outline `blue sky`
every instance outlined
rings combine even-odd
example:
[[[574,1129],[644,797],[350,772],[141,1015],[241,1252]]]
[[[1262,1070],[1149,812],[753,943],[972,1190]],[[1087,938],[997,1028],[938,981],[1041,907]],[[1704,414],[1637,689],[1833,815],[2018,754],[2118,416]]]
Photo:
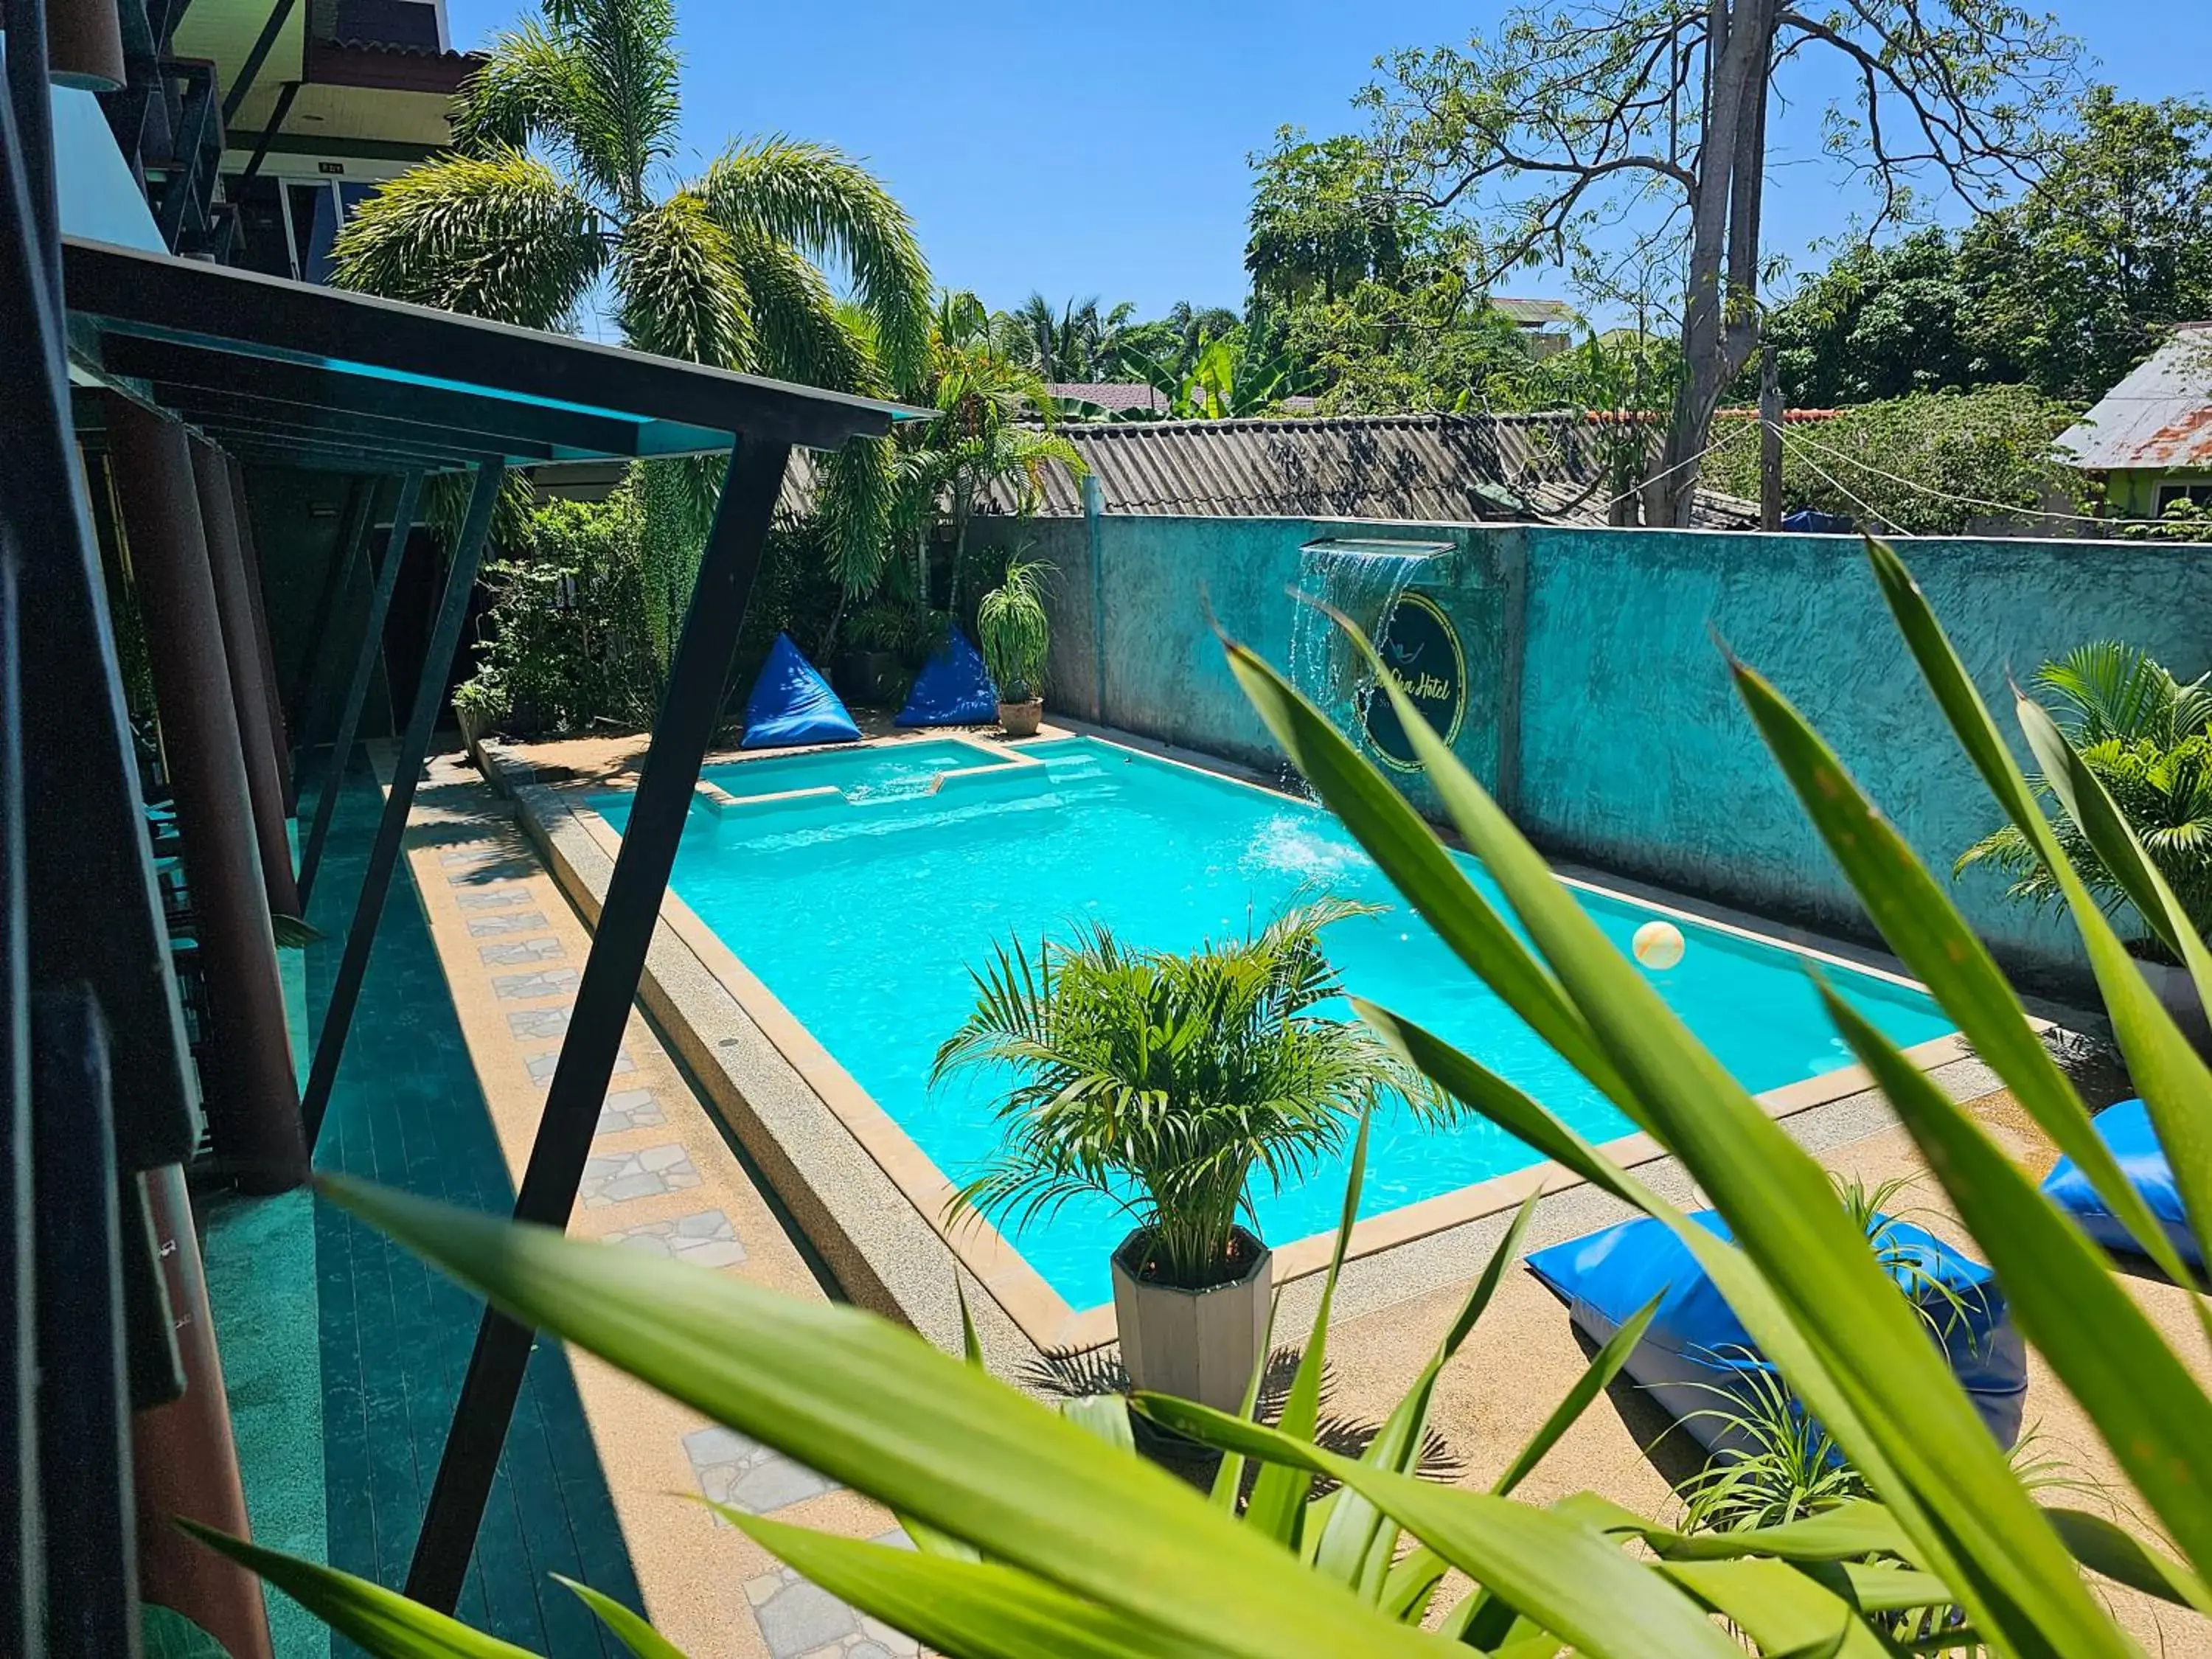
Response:
[[[686,67],[684,167],[696,166],[732,136],[778,131],[836,144],[866,160],[909,209],[940,283],[975,289],[993,307],[1013,306],[1035,288],[1056,300],[1093,294],[1155,313],[1178,299],[1238,306],[1244,290],[1241,262],[1250,183],[1246,157],[1286,123],[1325,134],[1351,125],[1350,100],[1378,52],[1456,40],[1495,21],[1499,0],[1344,4],[1341,0],[1133,0],[1097,9],[970,0],[935,6],[872,0],[802,4],[679,0]],[[2086,40],[2104,77],[2137,98],[2212,92],[2212,7],[2197,0],[2056,0],[2061,21]],[[1797,259],[1851,207],[1820,154],[1817,95],[1784,113],[1778,125],[1765,220],[1769,247]],[[520,0],[447,0],[456,46],[475,45],[523,13]],[[1516,293],[1565,294],[1556,275],[1530,271],[1510,285]]]

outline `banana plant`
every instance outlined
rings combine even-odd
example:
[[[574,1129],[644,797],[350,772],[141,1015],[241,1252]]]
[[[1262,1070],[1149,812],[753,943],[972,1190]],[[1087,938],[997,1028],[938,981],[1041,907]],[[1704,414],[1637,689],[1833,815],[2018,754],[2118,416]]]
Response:
[[[1622,1365],[1651,1317],[1646,1308],[1617,1334],[1490,1491],[1437,1486],[1415,1470],[1435,1389],[1517,1255],[1531,1209],[1516,1215],[1431,1359],[1358,1458],[1317,1444],[1315,1419],[1330,1313],[1364,1163],[1364,1129],[1314,1328],[1278,1421],[1224,1413],[1155,1395],[1053,1410],[865,1311],[799,1302],[711,1273],[342,1180],[323,1192],[501,1308],[887,1505],[921,1547],[908,1552],[727,1511],[730,1522],[829,1592],[951,1656],[1417,1655],[1457,1647],[1516,1659],[1673,1659],[1984,1652],[2057,1659],[2136,1654],[2096,1590],[2099,1577],[2212,1616],[2212,1400],[2197,1379],[2204,1356],[2176,1352],[2118,1283],[2106,1259],[1981,1130],[1844,1001],[1826,997],[1835,1025],[1881,1085],[1943,1190],[2001,1277],[2021,1327],[2092,1420],[2172,1553],[2094,1514],[2038,1501],[1987,1432],[1916,1314],[1820,1170],[1703,1048],[1616,950],[1387,674],[1380,676],[1448,816],[1496,883],[1509,915],[1492,908],[1394,787],[1271,667],[1233,642],[1229,664],[1286,754],[1471,971],[1679,1162],[1729,1222],[1731,1242],[1710,1232],[1501,1076],[1384,1006],[1355,1000],[1357,1014],[1446,1093],[1680,1237],[1874,1494],[1778,1525],[1719,1534],[1676,1530],[1587,1492],[1540,1506],[1516,1490]],[[2171,1274],[2183,1270],[2005,982],[1948,896],[1802,716],[1754,671],[1729,665],[1749,714],[1875,924],[2009,1088]],[[1888,548],[1869,543],[1878,584],[1956,738],[2063,892],[2202,1241],[2212,1231],[2212,1077],[2143,985],[1909,574]],[[202,1532],[380,1659],[520,1652],[347,1575]],[[2039,708],[2015,712],[2058,804],[2212,997],[2212,957],[2103,787]],[[1199,1492],[1136,1453],[1127,1409],[1224,1454],[1212,1492]],[[632,1611],[580,1590],[631,1651],[659,1659],[675,1652]],[[1442,1586],[1455,1568],[1474,1587],[1446,1606]]]

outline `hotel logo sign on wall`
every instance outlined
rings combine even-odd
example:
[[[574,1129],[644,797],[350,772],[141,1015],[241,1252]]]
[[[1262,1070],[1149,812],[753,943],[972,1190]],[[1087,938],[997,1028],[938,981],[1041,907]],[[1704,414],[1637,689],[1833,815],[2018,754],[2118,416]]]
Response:
[[[1410,591],[1400,595],[1379,629],[1383,659],[1413,704],[1448,745],[1455,741],[1466,715],[1468,694],[1465,658],[1455,629],[1443,610],[1425,594]],[[1385,764],[1401,771],[1416,771],[1421,768],[1391,701],[1376,689],[1367,695],[1361,720],[1370,744]]]

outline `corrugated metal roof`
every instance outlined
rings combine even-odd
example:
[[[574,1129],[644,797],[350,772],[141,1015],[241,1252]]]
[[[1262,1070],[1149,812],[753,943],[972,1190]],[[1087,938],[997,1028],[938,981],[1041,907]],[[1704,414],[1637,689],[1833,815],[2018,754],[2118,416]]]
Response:
[[[1508,298],[1492,298],[1491,304],[1494,309],[1518,325],[1531,326],[1571,324],[1577,315],[1572,306],[1565,302],[1553,300]]]
[[[2077,423],[2057,439],[2058,450],[2075,465],[2084,470],[2163,470],[2212,468],[2212,321],[2183,325],[2166,343],[2123,380]]]
[[[1109,514],[1346,518],[1440,522],[1607,522],[1601,428],[1567,412],[1494,416],[1431,415],[1064,424],[1060,428],[1098,480],[1103,511]],[[1701,489],[1692,515],[1705,528],[1748,528],[1757,524],[1756,505]],[[1057,465],[1048,469],[1038,514],[1076,517],[1083,512],[1080,484]],[[783,505],[801,512],[812,497],[813,459],[794,453]],[[1017,490],[1004,485],[994,493],[993,509],[1011,514],[1021,508]]]

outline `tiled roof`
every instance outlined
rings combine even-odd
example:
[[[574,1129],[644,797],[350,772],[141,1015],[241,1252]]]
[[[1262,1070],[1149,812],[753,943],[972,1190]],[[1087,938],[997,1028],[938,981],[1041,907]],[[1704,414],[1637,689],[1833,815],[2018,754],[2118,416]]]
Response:
[[[1162,410],[1167,406],[1167,399],[1157,388],[1143,382],[1091,382],[1088,383],[1050,383],[1046,389],[1049,396],[1089,403],[1106,410],[1117,411],[1132,409]]]
[[[1429,522],[1514,521],[1606,523],[1607,505],[1598,427],[1572,414],[1438,415],[1066,424],[1060,428],[1097,477],[1105,514],[1231,517],[1340,517]],[[1757,524],[1755,505],[1700,490],[1694,516],[1706,528],[1748,528]],[[1037,512],[1046,516],[1078,516],[1083,512],[1081,487],[1072,475],[1056,466],[1048,469]],[[785,506],[800,509],[811,498],[813,461],[799,451],[785,493]],[[996,510],[1018,511],[1018,494],[1010,487],[997,491]]]
[[[2057,439],[2058,450],[2075,465],[2086,470],[2166,470],[2212,468],[2212,321],[2182,325],[2159,350],[2124,378],[2077,423]]]

